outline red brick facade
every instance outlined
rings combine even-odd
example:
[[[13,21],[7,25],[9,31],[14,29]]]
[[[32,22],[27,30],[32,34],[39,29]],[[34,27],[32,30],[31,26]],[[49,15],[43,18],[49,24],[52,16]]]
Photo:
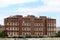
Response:
[[[27,15],[29,16],[24,17],[21,15],[16,15],[11,17],[5,18],[4,22],[5,26],[5,29],[9,37],[18,36],[23,36],[27,35],[34,36],[41,36],[45,35],[50,36],[55,36],[56,30],[56,19],[48,18],[45,16],[41,16],[38,18],[32,15]]]

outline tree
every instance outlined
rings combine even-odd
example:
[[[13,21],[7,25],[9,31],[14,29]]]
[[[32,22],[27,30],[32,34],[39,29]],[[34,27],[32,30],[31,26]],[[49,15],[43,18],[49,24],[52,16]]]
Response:
[[[60,37],[60,29],[56,34],[57,37]]]
[[[6,31],[1,31],[0,33],[0,37],[7,37],[7,35]]]

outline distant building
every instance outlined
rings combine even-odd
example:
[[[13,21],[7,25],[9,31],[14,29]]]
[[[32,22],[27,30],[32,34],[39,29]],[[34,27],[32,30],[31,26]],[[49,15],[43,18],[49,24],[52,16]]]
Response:
[[[43,35],[51,36],[55,36],[56,30],[56,19],[48,18],[45,16],[41,16],[38,18],[33,15],[29,15],[25,17],[24,17],[21,15],[14,15],[16,16],[11,16],[4,19],[5,29],[9,37],[13,37],[16,36],[16,37],[20,36],[24,36],[28,35],[33,36],[45,36]]]
[[[0,31],[4,31],[5,29],[6,28],[2,25],[0,25]]]
[[[56,27],[56,32],[60,31],[60,27]]]

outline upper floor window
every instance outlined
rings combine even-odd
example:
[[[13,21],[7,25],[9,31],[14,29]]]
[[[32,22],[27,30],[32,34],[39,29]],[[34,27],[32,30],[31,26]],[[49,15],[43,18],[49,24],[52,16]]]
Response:
[[[10,23],[6,23],[6,25],[10,25]]]
[[[56,24],[54,23],[48,23],[47,26],[56,26]]]
[[[34,23],[34,26],[43,26],[43,24],[41,23]]]
[[[22,26],[31,26],[31,24],[29,23],[22,23]]]
[[[7,23],[7,25],[14,26],[18,26],[20,24],[16,22],[9,22],[11,23]]]

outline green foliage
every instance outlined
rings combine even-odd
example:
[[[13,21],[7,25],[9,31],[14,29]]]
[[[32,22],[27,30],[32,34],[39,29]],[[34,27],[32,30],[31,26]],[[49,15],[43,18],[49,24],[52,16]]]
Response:
[[[5,31],[1,31],[0,33],[0,37],[3,37],[1,38],[6,37],[7,37],[7,33]]]
[[[59,30],[56,34],[57,37],[60,37],[60,32]]]

